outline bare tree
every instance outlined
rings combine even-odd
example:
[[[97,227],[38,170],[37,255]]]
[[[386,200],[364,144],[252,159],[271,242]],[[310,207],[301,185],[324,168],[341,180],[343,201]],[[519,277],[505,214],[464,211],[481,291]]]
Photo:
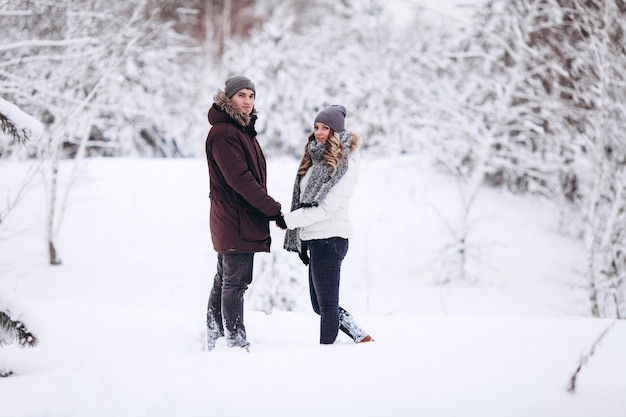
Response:
[[[583,215],[582,230],[588,255],[587,270],[591,311],[594,316],[626,317],[626,260],[624,256],[626,196],[625,186],[626,166],[626,144],[623,139],[623,132],[626,127],[626,108],[623,101],[626,91],[626,22],[623,17],[626,12],[626,3],[619,1],[575,0],[511,1],[528,21],[526,47],[533,52],[529,65],[544,64],[550,71],[536,71],[531,80],[542,83],[532,91],[542,104],[539,112],[541,124],[545,129],[544,141],[551,145],[545,150],[551,164],[546,164],[553,179],[550,195],[576,205]],[[527,12],[532,8],[540,12],[532,14]],[[538,178],[531,178],[533,184],[539,184]]]
[[[62,221],[72,183],[77,177],[73,174],[69,176],[71,182],[66,186],[64,196],[59,196],[59,163],[63,156],[62,151],[67,133],[71,130],[71,126],[81,126],[78,122],[81,117],[89,118],[88,106],[95,100],[100,90],[108,78],[123,62],[128,52],[144,33],[141,29],[137,30],[136,26],[142,26],[144,5],[140,3],[134,8],[121,33],[115,34],[122,39],[113,39],[113,48],[107,51],[111,55],[108,61],[108,67],[103,68],[97,75],[93,84],[85,88],[81,97],[75,97],[73,106],[69,106],[58,114],[59,120],[55,123],[50,135],[50,144],[47,154],[49,162],[47,166],[47,178],[48,214],[46,226],[46,231],[49,253],[49,262],[53,265],[60,264],[61,260],[57,251],[56,242]],[[83,130],[73,159],[74,163],[73,170],[77,169],[78,163],[85,152],[87,140],[89,136],[87,132]],[[91,67],[86,66],[83,73],[79,75],[78,82],[82,82],[89,74]],[[83,129],[90,125],[82,122]],[[72,17],[73,13],[68,12],[67,17]],[[88,51],[80,51],[86,55]]]
[[[456,265],[456,275],[462,277],[468,251],[471,207],[482,182],[506,187],[515,192],[528,192],[544,196],[563,206],[571,204],[584,219],[584,228],[579,231],[585,238],[588,256],[588,276],[592,314],[623,317],[626,294],[624,245],[625,207],[624,175],[626,153],[623,135],[626,112],[623,99],[626,94],[626,68],[624,43],[626,5],[622,2],[547,0],[534,1],[528,0],[506,1],[495,0],[487,3],[475,17],[473,26],[455,32],[449,27],[441,30],[436,42],[422,41],[428,36],[416,31],[405,49],[407,60],[399,56],[404,72],[400,73],[399,83],[405,86],[402,106],[410,110],[405,120],[418,129],[432,129],[438,160],[460,179],[462,210],[458,221],[447,220],[453,237],[448,255],[451,265]],[[425,79],[427,83],[410,83],[409,79]]]
[[[585,50],[586,63],[577,67],[576,76],[585,88],[581,89],[579,111],[584,134],[578,148],[591,169],[585,173],[589,174],[590,190],[581,200],[585,221],[585,239],[588,256],[588,273],[590,292],[591,308],[594,316],[626,318],[626,143],[623,138],[623,133],[626,128],[626,107],[624,101],[626,89],[626,21],[622,18],[626,13],[626,2],[570,1],[562,3],[572,18],[573,33],[578,36],[576,44],[578,50]]]
[[[216,64],[220,64],[223,56],[227,48],[227,44],[231,41],[245,39],[252,28],[266,18],[266,16],[260,16],[255,12],[256,0],[204,0],[203,12],[205,19],[205,23],[206,39],[215,44],[215,54],[213,58]]]
[[[591,311],[593,315],[624,317],[626,259],[624,255],[626,198],[624,189],[626,162],[626,145],[623,139],[626,115],[623,99],[626,95],[625,20],[626,4],[618,2],[549,0],[490,1],[475,21],[476,27],[466,39],[444,51],[447,60],[436,60],[421,51],[413,59],[423,63],[419,68],[428,75],[428,59],[442,64],[434,66],[436,75],[447,81],[415,94],[415,101],[423,105],[418,110],[427,116],[410,119],[417,125],[430,123],[442,132],[438,137],[441,158],[452,170],[471,177],[467,184],[479,184],[482,176],[491,184],[505,186],[514,191],[540,194],[560,204],[572,204],[584,218],[582,233],[587,247]],[[457,245],[459,256],[465,253],[460,243],[466,243],[465,234],[460,232]],[[467,196],[474,195],[469,185]]]
[[[172,13],[177,13],[178,22],[197,18],[191,9],[182,8],[183,0],[176,2],[174,8],[156,7],[144,0],[106,3],[91,0],[83,2],[20,1],[0,5],[0,18],[7,34],[0,46],[0,92],[37,116],[47,126],[45,138],[37,144],[31,154],[45,162],[43,171],[46,182],[48,222],[46,227],[50,264],[61,263],[56,243],[68,197],[83,156],[129,154],[133,152],[170,156],[184,155],[187,151],[177,138],[188,137],[192,123],[180,101],[193,99],[194,78],[180,76],[178,69],[185,67],[180,57],[195,56],[200,50],[193,41],[177,32],[175,22],[167,20]],[[74,159],[66,178],[61,182],[61,161],[69,157]],[[185,82],[170,82],[174,76]]]

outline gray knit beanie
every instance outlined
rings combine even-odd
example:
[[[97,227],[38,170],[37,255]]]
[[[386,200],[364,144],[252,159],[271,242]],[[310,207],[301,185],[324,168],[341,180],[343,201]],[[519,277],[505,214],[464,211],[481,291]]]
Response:
[[[332,128],[335,132],[339,133],[344,131],[344,125],[346,114],[346,108],[341,105],[331,105],[320,112],[316,117],[314,123],[322,123],[327,125]]]
[[[245,88],[254,91],[256,94],[254,83],[249,79],[243,76],[232,76],[226,80],[225,85],[225,93],[228,99],[232,98],[238,91]]]

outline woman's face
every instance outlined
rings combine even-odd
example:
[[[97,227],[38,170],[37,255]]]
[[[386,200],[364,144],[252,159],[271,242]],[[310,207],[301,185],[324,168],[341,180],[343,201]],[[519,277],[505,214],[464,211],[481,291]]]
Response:
[[[326,141],[329,137],[331,132],[331,128],[327,125],[319,122],[314,124],[314,135],[317,143],[322,143]]]
[[[255,98],[255,94],[253,90],[247,89],[244,88],[238,91],[231,97],[230,101],[233,107],[245,114],[250,114],[254,108]]]

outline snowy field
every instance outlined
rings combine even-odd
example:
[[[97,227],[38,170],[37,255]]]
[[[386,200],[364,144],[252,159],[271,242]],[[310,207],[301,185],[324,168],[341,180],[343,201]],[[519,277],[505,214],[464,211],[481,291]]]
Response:
[[[318,346],[318,319],[307,304],[306,271],[295,255],[281,251],[283,232],[273,226],[273,254],[258,254],[254,261],[259,270],[246,301],[246,323],[252,347],[249,353],[220,344],[211,352],[203,351],[205,306],[216,262],[208,230],[207,170],[204,159],[169,160],[99,159],[83,162],[70,195],[58,243],[63,265],[48,266],[44,240],[45,198],[42,186],[36,185],[0,228],[0,305],[5,304],[41,338],[38,347],[27,349],[0,347],[0,369],[12,369],[18,376],[0,379],[0,417],[314,416],[543,417],[622,417],[626,415],[626,323],[616,322],[580,374],[575,395],[565,389],[581,358],[612,321],[589,318],[583,285],[584,253],[581,243],[558,233],[558,212],[551,204],[486,188],[479,196],[474,217],[468,282],[440,285],[447,259],[442,251],[449,238],[447,223],[454,224],[460,200],[454,180],[431,169],[418,155],[397,158],[363,159],[360,181],[352,208],[356,233],[345,262],[341,291],[342,303],[377,341],[357,346],[342,334],[334,346]],[[270,194],[288,207],[297,160],[271,159],[268,166]],[[259,312],[273,277],[298,276],[298,283],[283,288],[297,303],[293,311]],[[13,194],[29,164],[0,163],[0,199]]]

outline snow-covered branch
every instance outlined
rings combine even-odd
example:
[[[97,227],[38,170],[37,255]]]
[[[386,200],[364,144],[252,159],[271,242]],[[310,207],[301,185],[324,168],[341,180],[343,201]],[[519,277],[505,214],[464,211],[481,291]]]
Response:
[[[63,48],[84,45],[95,45],[99,42],[97,38],[88,37],[88,38],[67,39],[61,40],[30,40],[5,44],[0,44],[0,53],[12,50],[20,49],[21,50],[25,49],[49,47],[58,48]]]

